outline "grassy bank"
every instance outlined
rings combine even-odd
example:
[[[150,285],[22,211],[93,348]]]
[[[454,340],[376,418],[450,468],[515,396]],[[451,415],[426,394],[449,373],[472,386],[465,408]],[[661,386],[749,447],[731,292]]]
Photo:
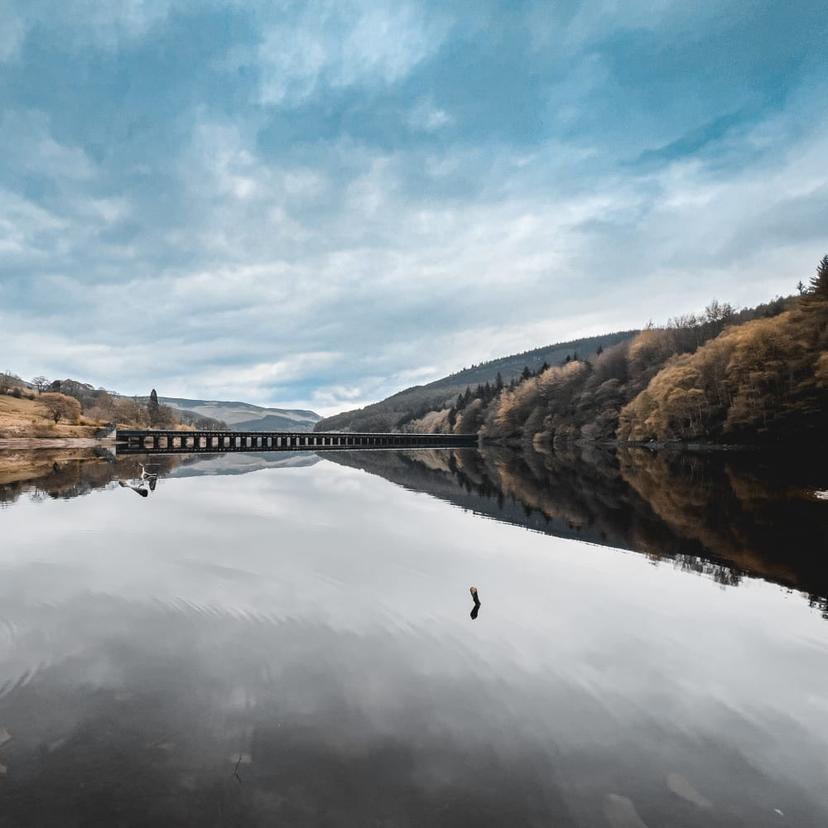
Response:
[[[0,395],[0,439],[19,438],[94,438],[96,433],[106,424],[86,417],[80,417],[77,423],[55,422],[47,406],[36,397],[32,399],[7,395]]]

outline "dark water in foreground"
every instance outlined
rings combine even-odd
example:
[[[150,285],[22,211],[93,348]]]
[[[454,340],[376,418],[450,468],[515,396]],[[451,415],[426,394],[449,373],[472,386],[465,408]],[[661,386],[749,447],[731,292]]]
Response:
[[[823,826],[828,824],[828,508],[824,467],[732,457],[676,458],[639,452],[581,457],[450,450],[150,458],[144,461],[158,478],[140,478],[139,457],[115,462],[86,453],[0,455],[0,761],[0,826],[621,826]],[[478,586],[482,604],[474,620],[469,586]]]

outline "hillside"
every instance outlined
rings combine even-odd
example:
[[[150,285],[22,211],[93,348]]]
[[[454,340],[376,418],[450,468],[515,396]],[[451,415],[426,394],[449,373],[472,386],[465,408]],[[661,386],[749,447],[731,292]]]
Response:
[[[129,397],[70,378],[50,381],[43,377],[37,377],[28,382],[9,372],[0,373],[0,437],[93,437],[97,431],[116,425],[127,428],[146,428],[254,431],[311,431],[320,417],[313,411],[262,407],[242,402],[158,397],[154,391],[148,396]]]
[[[191,412],[199,416],[221,421],[232,431],[311,431],[320,418],[315,412],[305,410],[270,408],[237,401],[221,401],[166,397],[162,397],[158,399],[164,405],[180,411]]]
[[[36,377],[30,383],[9,372],[2,372],[0,376],[0,438],[91,438],[116,426],[123,428],[154,428],[177,429],[196,428],[210,430],[225,428],[224,423],[191,411],[178,410],[160,403],[154,392],[148,397],[129,397],[73,379],[48,381],[45,377]]]
[[[621,410],[617,437],[627,441],[707,440],[745,442],[768,439],[787,442],[809,439],[819,443],[823,440],[828,406],[828,277],[785,312],[773,318],[759,319],[729,328],[691,354],[683,355],[670,360],[641,393]],[[828,256],[824,261],[828,275]]]
[[[59,399],[63,395],[45,395],[43,400],[33,394],[31,397],[0,394],[0,439],[24,437],[61,438],[92,438],[103,424],[91,419],[79,416],[79,407],[76,412],[71,410],[71,402],[65,398]],[[68,417],[62,417],[56,422],[48,404],[49,401],[68,411]]]
[[[403,391],[377,404],[320,421],[318,429],[478,434],[488,442],[564,445],[575,442],[672,442],[722,444],[819,440],[828,410],[828,255],[822,259],[807,289],[800,281],[800,296],[775,299],[756,307],[739,310],[714,300],[701,314],[688,314],[669,320],[666,325],[558,345],[485,363],[428,385]]]
[[[430,411],[447,408],[468,388],[476,385],[495,384],[499,379],[505,385],[517,380],[527,368],[534,373],[546,365],[557,365],[568,358],[593,357],[599,349],[603,350],[630,339],[639,332],[633,330],[583,338],[551,345],[481,363],[422,386],[415,386],[397,393],[380,402],[320,420],[315,427],[319,431],[381,432],[397,430],[407,422],[423,416]]]
[[[431,411],[405,425],[406,430],[445,433],[478,433],[487,441],[560,446],[582,442],[631,442],[731,444],[786,443],[819,440],[828,409],[828,259],[824,257],[809,287],[797,297],[779,298],[768,303],[739,311],[714,301],[702,313],[675,318],[662,328],[650,327],[590,358],[571,359],[536,372],[526,371],[518,382],[503,387],[479,386],[462,394],[451,407]]]

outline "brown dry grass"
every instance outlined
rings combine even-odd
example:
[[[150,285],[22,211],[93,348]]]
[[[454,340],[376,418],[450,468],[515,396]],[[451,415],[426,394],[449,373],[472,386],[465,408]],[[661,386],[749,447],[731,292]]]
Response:
[[[54,423],[45,407],[36,398],[31,400],[4,395],[0,395],[0,438],[32,437],[39,438],[84,438],[93,437],[96,430],[103,424],[82,416],[78,425]]]

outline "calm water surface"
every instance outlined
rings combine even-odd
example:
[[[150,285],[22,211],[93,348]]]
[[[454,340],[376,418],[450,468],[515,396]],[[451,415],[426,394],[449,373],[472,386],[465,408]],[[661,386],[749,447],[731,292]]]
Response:
[[[825,616],[828,503],[817,494],[828,487],[820,473],[728,459],[687,460],[641,455],[562,457],[465,450],[106,459],[86,453],[0,457],[0,789],[0,826],[284,825],[365,826],[823,826],[828,824],[828,621]],[[472,619],[471,585],[477,586],[482,604]],[[159,478],[141,478],[139,460]]]

